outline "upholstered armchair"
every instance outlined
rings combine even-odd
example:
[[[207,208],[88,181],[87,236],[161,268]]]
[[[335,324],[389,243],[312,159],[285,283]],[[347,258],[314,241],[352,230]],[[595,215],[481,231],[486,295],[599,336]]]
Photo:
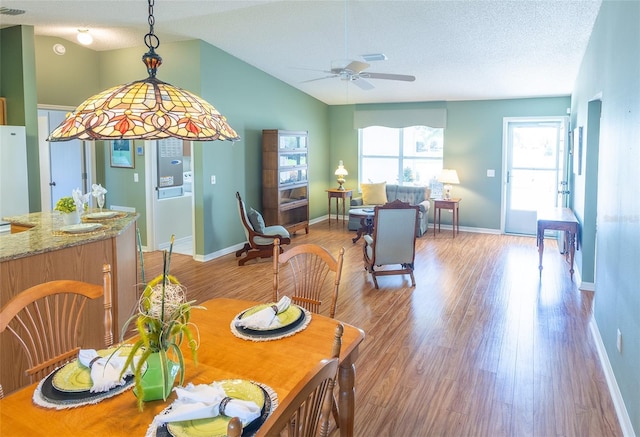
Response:
[[[418,219],[419,207],[410,205],[399,200],[395,200],[382,206],[376,206],[374,210],[374,227],[373,234],[364,236],[365,243],[363,249],[365,269],[372,275],[375,286],[378,290],[377,276],[384,275],[397,275],[408,274],[411,279],[411,285],[415,287],[415,279],[413,275],[415,252],[416,229],[418,225]],[[387,268],[392,265],[398,268]]]
[[[273,251],[274,241],[277,237],[280,241],[280,245],[286,245],[290,244],[290,233],[282,226],[278,225],[270,226],[266,226],[260,213],[251,208],[247,211],[245,204],[238,192],[236,192],[236,197],[238,201],[238,208],[241,222],[247,241],[241,249],[236,252],[236,258],[246,254],[246,256],[238,260],[238,265],[242,266],[249,260],[257,258],[271,258]],[[279,252],[282,253],[282,247]]]

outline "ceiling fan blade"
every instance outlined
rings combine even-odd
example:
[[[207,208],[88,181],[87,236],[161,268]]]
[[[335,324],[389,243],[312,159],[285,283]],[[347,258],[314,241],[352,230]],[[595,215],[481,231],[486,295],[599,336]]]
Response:
[[[351,61],[348,65],[344,67],[344,70],[347,70],[356,73],[356,74],[361,72],[368,68],[370,64],[363,62],[357,61],[353,60],[355,61]]]
[[[371,83],[359,77],[358,78],[352,79],[351,82],[363,90],[369,90],[374,89],[374,85]]]
[[[408,81],[410,82],[415,81],[415,76],[409,75],[391,74],[381,73],[365,72],[360,74],[363,77],[374,79],[384,79],[391,80]]]
[[[338,75],[332,74],[332,75],[321,77],[313,79],[307,80],[301,82],[299,83],[304,83],[316,81],[321,80],[338,77]]]

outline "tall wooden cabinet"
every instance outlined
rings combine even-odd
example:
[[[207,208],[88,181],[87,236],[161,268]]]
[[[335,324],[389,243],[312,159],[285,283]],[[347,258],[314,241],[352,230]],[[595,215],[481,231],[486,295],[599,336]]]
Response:
[[[299,230],[304,228],[307,234],[309,230],[309,203],[308,160],[308,132],[302,131],[263,130],[262,138],[263,150],[263,175],[262,179],[263,191],[263,214],[266,225],[282,225],[292,234]]]

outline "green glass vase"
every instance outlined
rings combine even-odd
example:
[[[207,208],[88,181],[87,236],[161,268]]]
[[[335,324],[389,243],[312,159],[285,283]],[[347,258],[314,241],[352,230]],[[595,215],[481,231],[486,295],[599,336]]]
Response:
[[[141,397],[142,401],[162,400],[166,400],[170,394],[174,384],[177,375],[179,371],[179,365],[168,359],[163,363],[159,352],[151,354],[146,361],[147,367],[141,378],[142,393],[140,394],[135,387],[133,391],[136,396]]]

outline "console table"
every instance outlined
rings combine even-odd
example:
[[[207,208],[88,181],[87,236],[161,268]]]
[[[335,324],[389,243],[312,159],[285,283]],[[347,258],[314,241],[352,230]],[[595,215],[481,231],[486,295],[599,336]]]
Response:
[[[334,198],[336,199],[336,220],[338,223],[339,217],[339,199],[342,199],[342,212],[343,222],[345,221],[346,211],[345,203],[347,197],[352,198],[352,190],[345,189],[341,190],[337,189],[329,189],[325,191],[328,193],[328,200],[329,222],[330,225],[331,221],[331,199]]]
[[[543,269],[542,263],[544,247],[544,233],[546,229],[564,231],[565,233],[565,249],[569,251],[567,260],[570,266],[570,274],[573,279],[574,268],[573,267],[575,250],[579,250],[579,240],[577,237],[579,230],[579,223],[573,212],[570,208],[558,207],[537,211],[537,243],[539,255],[539,269],[540,277]],[[567,254],[565,251],[565,259]]]

